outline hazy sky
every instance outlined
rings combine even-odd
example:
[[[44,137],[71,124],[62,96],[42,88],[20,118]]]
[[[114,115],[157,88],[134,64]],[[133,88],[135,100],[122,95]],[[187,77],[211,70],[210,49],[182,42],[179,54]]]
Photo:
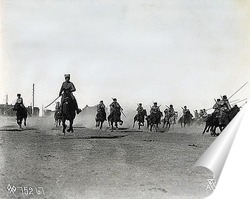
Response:
[[[178,109],[186,104],[191,109],[210,108],[214,103],[213,99],[225,94],[231,95],[250,78],[250,4],[245,0],[227,0],[223,1],[197,0],[108,0],[104,1],[90,0],[11,0],[1,0],[1,44],[0,103],[4,102],[5,95],[9,94],[9,103],[15,102],[17,92],[22,94],[26,105],[30,105],[32,101],[32,84],[35,83],[35,106],[48,105],[58,94],[66,72],[71,74],[71,80],[75,85],[77,90],[75,94],[78,100],[79,106],[96,105],[102,98],[106,105],[110,104],[112,97],[116,97],[122,106],[135,108],[137,103],[141,102],[146,105],[150,105],[154,100],[163,106],[171,103]],[[250,83],[239,92],[233,99],[242,99],[248,97],[250,92]]]

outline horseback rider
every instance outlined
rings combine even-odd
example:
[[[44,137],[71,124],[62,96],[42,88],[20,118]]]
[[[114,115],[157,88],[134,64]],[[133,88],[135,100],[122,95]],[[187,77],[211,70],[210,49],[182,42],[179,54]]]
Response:
[[[215,113],[217,117],[219,115],[222,104],[220,99],[217,99],[216,102],[213,107],[214,111],[214,115]]]
[[[227,115],[230,110],[231,110],[231,106],[228,100],[226,95],[225,94],[222,98],[221,102],[221,106],[219,114],[219,124],[223,123],[222,122],[222,119],[223,115]]]
[[[116,98],[113,98],[113,102],[110,104],[110,115],[113,115],[114,111],[118,111],[118,116],[120,121],[122,122],[121,118],[120,120],[121,112],[122,110],[123,112],[123,110],[119,103],[118,103]]]
[[[199,114],[199,119],[202,119],[204,114],[204,113],[202,109],[200,109]]]
[[[157,102],[154,102],[154,104],[151,108],[150,113],[153,114],[151,113],[155,114],[160,112],[159,106],[157,106]]]
[[[140,122],[140,114],[141,115],[143,115],[144,107],[143,109],[142,103],[139,103],[137,109],[136,108],[137,113],[135,117],[138,119],[136,120]],[[144,115],[142,118],[141,116],[142,120],[143,121],[141,121],[143,126],[144,122]]]
[[[224,107],[224,106],[229,110],[231,110],[231,106],[228,100],[226,95],[225,94],[222,98],[221,106]]]
[[[171,117],[175,115],[175,111],[173,105],[171,104],[168,111],[169,113],[170,118]]]
[[[136,110],[138,113],[138,114],[142,112],[144,110],[142,106],[142,102],[141,104],[140,102]]]
[[[63,83],[60,90],[59,95],[60,96],[62,96],[61,101],[61,108],[62,106],[62,105],[65,99],[65,92],[69,92],[72,100],[73,100],[74,106],[77,113],[78,115],[81,111],[78,107],[78,105],[76,99],[73,94],[76,90],[76,89],[73,83],[71,82],[70,81],[70,74],[66,74],[64,75],[65,77],[65,82],[63,82]]]
[[[60,102],[56,102],[55,111],[58,111],[60,108]]]
[[[101,100],[99,104],[97,106],[97,115],[99,115],[103,113],[104,115],[105,120],[104,118],[105,121],[106,119],[106,111],[105,110],[106,108],[103,102],[103,100]]]
[[[17,94],[17,97],[16,104],[21,105],[19,106],[24,107],[23,101],[23,97],[22,99],[21,94]]]
[[[208,115],[205,108],[204,110],[203,108],[203,118],[206,118]]]
[[[184,106],[183,113],[184,116],[188,114],[189,112],[190,114],[190,110],[186,108],[188,107],[186,106]]]
[[[195,110],[194,112],[196,122],[199,118],[199,115],[198,110]]]

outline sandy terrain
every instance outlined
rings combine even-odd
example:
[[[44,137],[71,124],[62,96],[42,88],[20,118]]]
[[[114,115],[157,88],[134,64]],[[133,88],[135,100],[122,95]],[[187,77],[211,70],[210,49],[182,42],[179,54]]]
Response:
[[[208,134],[201,136],[203,126],[192,126],[184,129],[177,125],[168,132],[150,132],[145,129],[141,131],[132,128],[125,123],[122,129],[112,132],[105,125],[104,130],[86,127],[82,117],[76,118],[75,133],[68,133],[65,138],[61,132],[61,127],[54,127],[52,118],[28,118],[28,126],[20,131],[15,123],[15,118],[1,118],[0,135],[0,175],[1,181],[0,198],[95,198],[194,198],[203,198],[212,192],[207,189],[207,179],[212,178],[212,173],[204,168],[191,168],[194,164],[215,138]],[[39,187],[43,187],[45,195],[38,195],[34,189]],[[19,188],[13,193],[7,189],[9,184]],[[28,193],[22,193],[20,187],[34,188]]]

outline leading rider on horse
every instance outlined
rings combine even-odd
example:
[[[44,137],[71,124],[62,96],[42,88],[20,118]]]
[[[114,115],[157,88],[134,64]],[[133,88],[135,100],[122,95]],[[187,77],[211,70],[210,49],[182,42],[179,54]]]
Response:
[[[76,90],[76,89],[73,83],[71,82],[70,81],[70,74],[66,74],[64,75],[65,77],[65,82],[63,82],[63,83],[60,90],[59,95],[60,96],[62,96],[61,101],[61,107],[62,109],[62,105],[64,102],[65,96],[65,92],[69,92],[74,104],[74,107],[78,115],[81,111],[78,107],[78,105],[76,99],[73,94]]]

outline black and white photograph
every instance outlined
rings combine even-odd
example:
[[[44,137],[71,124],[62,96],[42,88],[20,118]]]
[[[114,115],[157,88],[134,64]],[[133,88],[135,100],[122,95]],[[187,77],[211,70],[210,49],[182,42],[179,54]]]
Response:
[[[224,0],[220,1],[202,0],[103,0],[0,0],[0,166],[0,199],[16,198],[79,199],[197,199],[209,197],[215,190],[219,174],[197,162],[210,146],[228,132],[227,128],[238,115],[247,106],[250,89],[250,2],[246,0]]]

